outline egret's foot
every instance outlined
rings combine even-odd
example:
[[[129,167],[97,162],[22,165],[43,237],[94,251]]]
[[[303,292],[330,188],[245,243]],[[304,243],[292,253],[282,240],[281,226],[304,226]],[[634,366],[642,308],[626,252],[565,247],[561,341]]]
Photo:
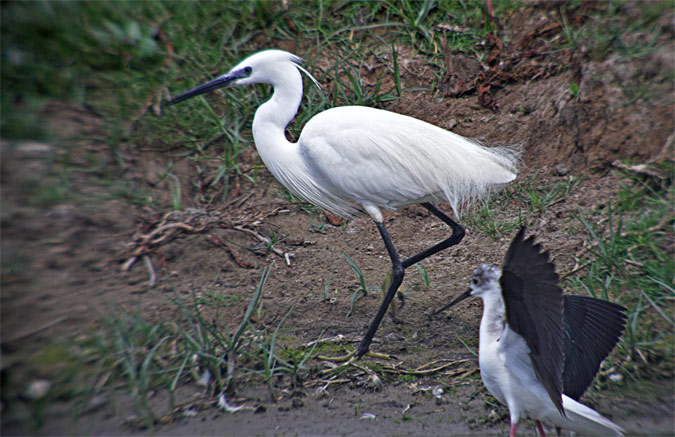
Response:
[[[383,353],[373,352],[369,351],[367,352],[366,352],[365,356],[372,358],[382,359],[387,360],[396,360],[397,358],[395,356]]]
[[[399,287],[397,291],[397,296],[401,307],[397,308],[396,302],[392,301],[390,305],[388,310],[388,314],[394,323],[401,323],[397,317],[397,309],[402,309],[405,304],[405,299],[403,287]],[[390,270],[386,275],[382,283],[381,290],[381,300],[384,300],[386,290],[388,290],[391,284],[392,280],[392,274]]]
[[[316,358],[323,360],[336,363],[340,362],[341,364],[321,372],[324,374],[331,374],[335,372],[339,372],[351,366],[355,366],[356,368],[363,369],[363,367],[355,363],[360,359],[356,354],[356,350],[344,356],[332,357],[319,356]],[[365,356],[381,359],[390,360],[396,360],[397,357],[386,354],[371,352],[366,352]]]
[[[330,357],[321,355],[317,356],[317,359],[325,361],[338,362],[346,362],[352,360],[356,355],[356,351],[353,351],[343,356]]]
[[[357,360],[361,358],[357,356],[357,351],[353,351],[343,356],[330,357],[326,356],[317,356],[317,359],[327,361],[336,362],[340,362],[345,363],[346,366]],[[393,360],[397,359],[396,357],[388,354],[367,351],[364,355],[365,356],[373,358],[389,360]]]

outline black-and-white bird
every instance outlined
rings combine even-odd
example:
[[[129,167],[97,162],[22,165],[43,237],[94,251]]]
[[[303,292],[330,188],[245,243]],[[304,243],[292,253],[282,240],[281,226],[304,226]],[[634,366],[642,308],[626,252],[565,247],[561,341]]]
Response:
[[[585,434],[606,435],[623,435],[622,428],[578,401],[593,380],[601,363],[615,346],[624,328],[626,318],[623,306],[590,297],[564,295],[558,284],[558,277],[548,255],[532,237],[525,239],[526,228],[522,228],[515,237],[507,253],[503,269],[493,265],[483,264],[475,269],[471,278],[471,288],[441,309],[437,314],[469,297],[480,297],[483,302],[483,314],[480,325],[479,362],[482,380],[492,395],[509,408],[511,424],[510,435],[514,437],[520,418],[528,417],[535,420],[540,434],[545,435],[541,422],[553,424],[557,427]]]

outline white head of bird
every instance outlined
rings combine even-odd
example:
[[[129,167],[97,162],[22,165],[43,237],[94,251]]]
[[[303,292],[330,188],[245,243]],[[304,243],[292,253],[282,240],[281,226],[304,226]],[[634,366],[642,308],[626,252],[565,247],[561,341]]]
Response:
[[[498,289],[499,282],[502,272],[500,268],[494,265],[487,264],[483,264],[474,270],[470,282],[470,295],[475,297],[488,298],[492,295],[498,298],[499,294]]]
[[[270,84],[275,88],[272,97],[258,108],[252,123],[252,132],[259,155],[274,177],[295,195],[334,214],[348,218],[366,212],[376,223],[392,262],[392,281],[384,300],[359,349],[358,357],[365,352],[381,319],[403,278],[404,269],[435,253],[459,242],[464,234],[463,228],[431,204],[446,200],[457,216],[463,206],[487,194],[493,189],[510,182],[516,177],[519,149],[498,147],[489,148],[426,122],[393,112],[362,106],[335,107],[317,114],[306,123],[297,142],[290,143],[283,131],[296,114],[302,98],[302,73],[316,81],[301,65],[301,58],[282,50],[265,50],[249,56],[224,75],[178,96],[168,103],[173,104],[221,87],[259,83]],[[420,204],[451,227],[454,232],[448,239],[405,260],[400,260],[383,224],[382,210],[393,210],[411,204]]]

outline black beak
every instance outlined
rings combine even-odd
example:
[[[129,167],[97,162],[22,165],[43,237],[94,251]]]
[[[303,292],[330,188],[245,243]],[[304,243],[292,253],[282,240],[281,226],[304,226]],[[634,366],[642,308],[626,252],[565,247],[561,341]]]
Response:
[[[165,105],[169,106],[199,95],[221,88],[229,86],[235,80],[242,77],[238,75],[234,74],[232,75],[222,76],[179,95],[170,100]]]
[[[471,297],[471,289],[468,289],[468,290],[457,297],[445,306],[439,310],[433,313],[434,316],[444,311],[458,303],[470,297]]]

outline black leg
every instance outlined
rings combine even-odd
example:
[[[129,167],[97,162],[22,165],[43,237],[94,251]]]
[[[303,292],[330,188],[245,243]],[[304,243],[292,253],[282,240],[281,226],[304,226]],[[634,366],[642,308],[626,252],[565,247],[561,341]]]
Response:
[[[361,342],[357,351],[356,358],[359,358],[368,352],[370,344],[392,300],[403,280],[405,269],[400,260],[386,229],[382,223],[377,222],[376,224],[387,249],[392,262],[392,279],[388,290],[369,328]]]
[[[407,268],[432,255],[451,246],[458,244],[463,238],[465,234],[464,228],[455,222],[433,205],[429,203],[423,203],[422,206],[429,210],[433,214],[439,218],[452,228],[452,235],[445,240],[406,259],[402,263],[404,268]]]
[[[377,312],[357,351],[356,357],[359,358],[368,352],[370,344],[392,300],[400,286],[403,280],[405,269],[434,254],[451,246],[458,244],[464,237],[464,228],[452,220],[445,214],[429,203],[422,203],[423,206],[451,227],[453,231],[451,236],[445,240],[408,258],[401,262],[386,229],[382,223],[376,223],[379,231],[384,242],[392,262],[392,281],[380,307]]]

